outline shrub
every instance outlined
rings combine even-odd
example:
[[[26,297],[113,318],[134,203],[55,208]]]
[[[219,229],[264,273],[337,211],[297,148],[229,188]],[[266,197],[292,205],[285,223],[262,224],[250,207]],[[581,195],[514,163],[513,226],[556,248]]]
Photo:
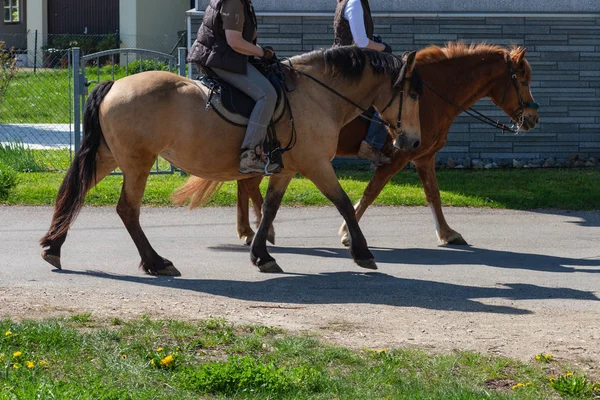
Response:
[[[23,172],[39,172],[44,171],[47,169],[37,161],[33,150],[25,147],[23,143],[19,141],[12,142],[14,143],[4,144],[0,143],[0,162],[16,171]]]
[[[16,171],[6,165],[0,160],[0,201],[7,199],[10,192],[18,183]]]
[[[9,84],[15,75],[16,71],[16,65],[17,59],[14,55],[13,51],[6,51],[4,41],[0,41],[0,104],[4,97],[4,95]]]

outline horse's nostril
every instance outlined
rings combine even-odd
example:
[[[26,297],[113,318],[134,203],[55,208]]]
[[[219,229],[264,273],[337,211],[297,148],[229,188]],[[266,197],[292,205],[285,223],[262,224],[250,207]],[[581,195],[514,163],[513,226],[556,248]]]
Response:
[[[412,147],[414,148],[412,149],[416,149],[420,146],[420,142],[419,140],[415,140],[417,141],[414,141]]]

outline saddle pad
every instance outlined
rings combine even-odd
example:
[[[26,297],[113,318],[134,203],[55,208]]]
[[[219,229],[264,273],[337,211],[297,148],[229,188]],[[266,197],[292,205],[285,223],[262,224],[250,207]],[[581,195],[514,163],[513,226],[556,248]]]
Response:
[[[255,103],[250,97],[232,86],[225,84],[219,80],[219,88],[214,90],[210,102],[210,106],[220,117],[233,124],[239,126],[247,126],[250,115],[254,107]],[[273,120],[278,121],[282,117],[285,110],[285,104],[281,99],[282,97],[279,89],[277,103],[274,115]],[[211,82],[203,79],[194,81],[203,92],[206,100],[210,95],[210,88],[206,85]]]

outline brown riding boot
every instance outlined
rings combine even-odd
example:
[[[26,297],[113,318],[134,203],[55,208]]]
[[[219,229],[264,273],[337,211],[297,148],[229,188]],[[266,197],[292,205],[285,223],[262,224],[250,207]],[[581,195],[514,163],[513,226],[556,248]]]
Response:
[[[243,174],[260,174],[262,175],[276,173],[280,172],[280,168],[279,164],[272,163],[268,165],[268,166],[265,172],[265,167],[266,163],[257,155],[255,150],[245,150],[240,157],[240,166],[238,171]]]
[[[391,159],[382,153],[381,150],[369,144],[363,140],[360,146],[357,156],[360,159],[368,160],[373,162],[377,167],[382,165],[391,163]]]

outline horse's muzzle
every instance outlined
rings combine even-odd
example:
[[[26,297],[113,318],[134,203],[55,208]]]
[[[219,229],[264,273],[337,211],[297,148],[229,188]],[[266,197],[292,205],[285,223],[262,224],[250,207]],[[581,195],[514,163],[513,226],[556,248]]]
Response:
[[[524,119],[523,120],[523,125],[521,126],[521,130],[526,131],[528,131],[534,128],[539,122],[539,117],[536,115],[525,115]]]

